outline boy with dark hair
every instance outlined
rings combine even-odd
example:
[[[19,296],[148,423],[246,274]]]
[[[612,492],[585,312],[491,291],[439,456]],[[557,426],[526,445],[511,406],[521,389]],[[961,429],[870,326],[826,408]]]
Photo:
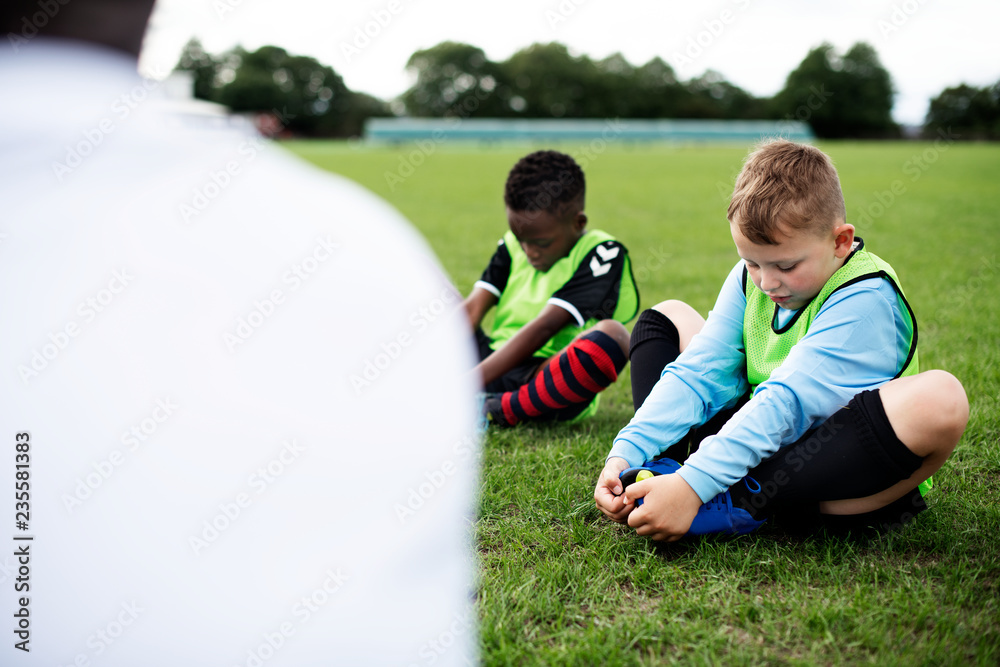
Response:
[[[628,333],[623,324],[636,316],[639,299],[625,246],[601,230],[586,230],[584,173],[570,156],[554,151],[539,151],[522,158],[509,173],[504,196],[509,227],[487,267],[464,304],[479,345],[481,362],[476,366],[487,392],[483,411],[490,422],[504,427],[528,420],[570,420],[592,415],[597,410],[597,394],[615,381],[627,362]],[[486,313],[495,306],[497,310],[489,336],[480,327]]]
[[[752,152],[739,175],[727,216],[741,261],[732,269],[707,320],[682,301],[664,301],[641,315],[632,332],[630,353],[635,418],[618,434],[595,489],[595,502],[606,516],[634,527],[638,534],[669,542],[687,534],[750,532],[770,517],[794,528],[846,530],[886,529],[903,523],[927,507],[922,499],[932,475],[946,460],[964,432],[969,405],[960,382],[945,371],[918,372],[917,324],[891,267],[864,247],[847,220],[840,185],[833,163],[817,148],[776,140]]]

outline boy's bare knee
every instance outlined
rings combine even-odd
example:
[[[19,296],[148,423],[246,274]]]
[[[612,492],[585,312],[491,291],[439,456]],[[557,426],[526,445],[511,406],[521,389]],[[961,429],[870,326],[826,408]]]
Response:
[[[879,391],[889,420],[901,441],[920,456],[938,455],[949,455],[963,434],[968,421],[969,409],[966,393],[960,381],[951,374],[942,370],[930,370],[919,374],[895,380],[882,387]]]
[[[931,386],[927,393],[936,397],[938,406],[937,410],[938,418],[937,427],[943,438],[947,437],[953,444],[957,444],[965,430],[969,416],[969,406],[967,396],[962,384],[954,375],[942,370],[932,370],[925,372],[926,382]]]
[[[683,351],[688,345],[692,337],[697,334],[705,324],[704,318],[691,306],[681,300],[667,300],[657,304],[653,309],[668,317],[677,329],[679,336],[680,350]]]
[[[686,303],[675,299],[671,299],[660,302],[651,308],[657,311],[672,319],[675,316],[683,316],[694,309]]]
[[[627,359],[629,350],[629,339],[630,335],[625,326],[616,320],[606,319],[599,322],[591,329],[599,331],[613,338],[618,345]]]

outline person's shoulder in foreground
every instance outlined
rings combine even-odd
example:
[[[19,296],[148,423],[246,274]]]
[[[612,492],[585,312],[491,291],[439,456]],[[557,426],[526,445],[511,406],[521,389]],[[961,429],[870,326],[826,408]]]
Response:
[[[667,301],[641,316],[632,334],[633,394],[637,410],[635,418],[619,433],[595,490],[595,499],[604,513],[658,539],[675,539],[698,528],[708,500],[724,499],[734,517],[733,504],[748,507],[745,526],[756,527],[783,503],[814,504],[817,514],[850,515],[876,520],[872,513],[905,499],[945,461],[964,429],[968,406],[959,381],[941,370],[918,374],[916,321],[891,266],[865,250],[847,220],[838,175],[829,158],[816,148],[779,140],[763,145],[749,156],[737,180],[728,214],[734,243],[743,263],[732,271],[707,322],[683,302]],[[623,494],[619,473],[657,457],[673,445],[670,453],[685,460],[662,479],[634,484]],[[816,451],[808,436],[824,428],[837,434],[838,444],[820,448],[829,453],[837,448],[851,467],[840,471]],[[639,349],[655,351],[662,374],[637,388]],[[834,423],[844,405],[858,406],[851,415],[868,414],[859,432]],[[684,437],[692,427],[704,428],[713,417],[725,424],[691,444],[695,450],[688,458]],[[889,454],[864,461],[872,437]],[[778,477],[773,493],[760,494],[759,478]],[[654,490],[655,497],[635,512],[635,501]]]
[[[46,30],[0,56],[0,83],[7,101],[0,112],[0,181],[5,203],[0,284],[4,373],[0,380],[1,420],[19,467],[0,482],[3,495],[26,502],[20,542],[25,585],[0,603],[6,617],[26,620],[0,653],[1,664],[234,665],[410,664],[434,657],[437,664],[465,664],[476,659],[476,635],[471,604],[473,560],[470,525],[478,448],[473,384],[466,374],[474,360],[460,301],[425,244],[397,212],[354,184],[308,166],[252,134],[171,112],[154,99],[156,84],[136,75],[136,52],[152,2],[59,2]],[[40,11],[36,2],[14,2],[0,10],[5,34]],[[88,36],[113,35],[121,44]]]
[[[638,295],[625,246],[603,230],[587,229],[584,173],[570,155],[550,150],[531,153],[517,162],[508,175],[504,192],[508,229],[483,274],[465,301],[465,308],[480,345],[479,374],[488,392],[494,392],[493,423],[511,425],[523,420],[574,419],[594,413],[597,393],[614,381],[626,361],[627,333],[623,326],[638,311]],[[605,371],[571,379],[573,389],[551,396],[551,391],[540,394],[525,389],[520,398],[517,390],[530,384],[541,364],[585,338]],[[479,329],[485,314],[495,307],[496,313],[488,335]]]

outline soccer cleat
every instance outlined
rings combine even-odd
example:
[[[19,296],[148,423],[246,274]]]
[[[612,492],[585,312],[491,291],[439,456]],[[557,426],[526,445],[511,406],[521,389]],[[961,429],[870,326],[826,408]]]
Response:
[[[505,417],[502,405],[502,393],[487,393],[480,394],[481,407],[481,417],[486,427],[492,426],[501,428],[512,426]]]
[[[698,535],[721,533],[740,535],[752,532],[763,524],[764,520],[755,520],[750,513],[744,509],[733,506],[730,492],[728,490],[717,495],[701,506],[689,530],[689,534]],[[760,493],[761,489],[759,482],[748,476],[741,480],[752,494]]]
[[[619,478],[623,484],[623,488],[637,481],[641,481],[650,477],[676,472],[682,466],[678,462],[668,458],[660,459],[646,462],[643,466],[628,468],[620,473]],[[636,506],[642,505],[643,499],[641,498],[636,501]]]
[[[765,522],[754,519],[745,509],[733,506],[731,496],[728,490],[715,496],[700,507],[688,531],[687,535],[726,534],[740,535],[752,532]],[[680,463],[668,458],[662,458],[647,463],[642,466],[630,468],[620,473],[619,477],[623,484],[623,488],[635,482],[655,476],[674,473],[681,467]],[[753,478],[746,476],[742,481],[751,493],[760,493],[761,487]],[[636,507],[643,505],[643,498],[636,500]]]

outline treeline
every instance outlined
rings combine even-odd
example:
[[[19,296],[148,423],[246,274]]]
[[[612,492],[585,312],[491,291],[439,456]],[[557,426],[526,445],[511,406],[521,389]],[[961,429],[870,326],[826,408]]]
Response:
[[[684,82],[667,62],[657,57],[636,67],[618,53],[599,60],[572,53],[561,43],[533,44],[501,62],[490,61],[480,47],[448,41],[412,54],[406,67],[416,74],[416,84],[391,103],[348,89],[332,68],[309,57],[291,55],[279,47],[265,46],[252,53],[238,48],[216,55],[207,53],[197,40],[191,40],[184,50],[177,68],[194,72],[196,97],[221,103],[236,111],[268,112],[277,116],[285,129],[298,135],[340,137],[361,135],[365,118],[376,116],[519,118],[670,118],[802,120],[821,138],[897,138],[902,130],[891,118],[894,90],[890,73],[883,67],[874,48],[862,41],[839,55],[829,43],[813,48],[787,78],[784,88],[773,97],[758,98],[726,80],[722,74],[711,70]],[[1000,139],[1000,83],[982,90],[964,85],[947,89],[931,102],[923,132],[932,137],[941,129],[961,138]]]
[[[979,88],[964,84],[946,89],[935,98],[931,100],[924,127],[924,134],[928,137],[937,137],[943,132],[949,132],[965,140],[1000,140],[1000,81],[993,85]]]
[[[310,137],[349,137],[362,135],[365,118],[392,115],[386,102],[366,94],[350,90],[332,68],[311,57],[291,55],[282,47],[264,46],[251,53],[240,47],[215,55],[206,52],[197,39],[192,39],[184,47],[176,69],[194,73],[194,97],[225,105],[235,112],[250,112],[267,114],[281,126],[272,129]]]

